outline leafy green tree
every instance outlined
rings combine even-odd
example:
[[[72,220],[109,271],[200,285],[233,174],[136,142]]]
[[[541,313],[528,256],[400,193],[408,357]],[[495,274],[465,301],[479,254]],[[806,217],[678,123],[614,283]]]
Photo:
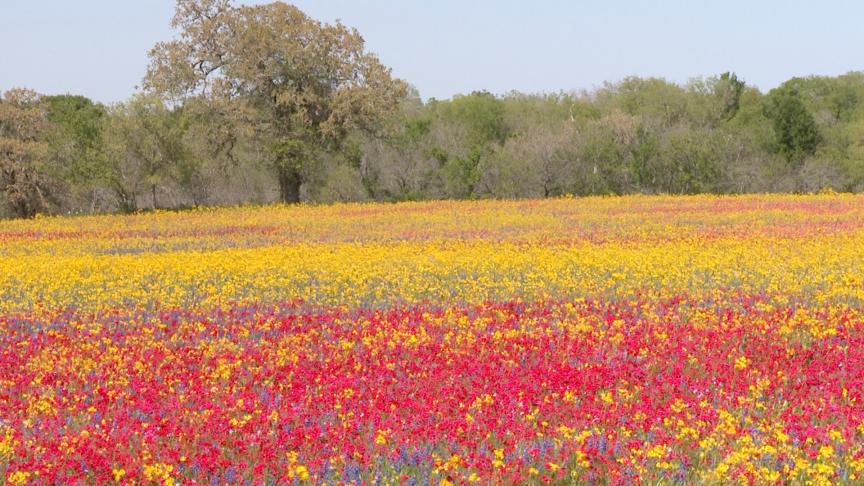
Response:
[[[864,94],[864,73],[848,73],[839,77],[818,76],[796,77],[785,82],[783,86],[793,89],[799,93],[808,109],[822,126],[850,121]]]
[[[98,188],[104,181],[107,174],[107,165],[104,158],[104,138],[105,108],[83,96],[68,95],[42,96],[47,114],[48,127],[45,138],[49,148],[52,165],[55,170],[54,176],[62,181],[68,192],[72,193],[72,197],[79,195],[89,200],[89,211],[94,212],[97,206]]]
[[[658,161],[660,165],[655,168],[656,177],[655,187],[663,192],[677,194],[691,194],[711,192],[717,192],[717,184],[721,176],[722,155],[720,133],[716,130],[693,130],[686,127],[666,134]]]
[[[694,127],[705,128],[715,128],[734,119],[740,110],[741,100],[747,85],[733,73],[726,72],[718,76],[691,79],[686,85],[687,99],[687,116],[680,120],[680,123],[685,123]]]
[[[13,89],[4,93],[0,99],[0,187],[5,205],[15,217],[32,217],[38,212],[48,210],[52,202],[52,193],[56,184],[49,176],[47,157],[48,150],[43,138],[47,123],[44,106],[40,97],[36,92],[26,89]]]
[[[796,167],[800,167],[805,157],[814,154],[822,140],[815,119],[806,106],[799,91],[791,86],[782,86],[771,91],[768,96],[764,108],[764,114],[773,124],[775,136],[775,150],[784,156],[787,162]]]
[[[562,195],[569,190],[576,160],[574,139],[576,135],[572,123],[566,122],[556,126],[534,126],[522,133],[509,137],[501,148],[497,150],[485,166],[479,182],[482,194],[502,198],[550,197]]]
[[[856,109],[860,104],[862,99],[864,82],[856,86],[849,84],[842,84],[830,94],[829,105],[830,109],[835,119],[839,121],[848,121]]]
[[[505,118],[505,124],[509,132],[524,133],[536,128],[548,128],[554,129],[567,122],[575,124],[598,119],[601,115],[600,111],[588,94],[569,93],[531,94],[512,92],[499,99],[504,106]]]
[[[422,199],[439,195],[440,179],[438,172],[442,159],[438,159],[440,148],[434,144],[432,110],[420,100],[419,95],[414,91],[401,104],[399,113],[391,119],[384,136],[366,137],[361,148],[360,162],[358,168],[368,195],[374,198],[393,201]]]
[[[189,126],[181,110],[172,110],[155,96],[139,95],[128,102],[114,106],[108,111],[107,138],[106,152],[108,161],[108,183],[115,194],[121,209],[131,211],[137,210],[144,204],[145,196],[149,196],[149,207],[160,208],[160,193],[168,196],[175,181],[188,182],[182,178],[189,165],[194,164],[193,157],[184,144],[184,136]]]
[[[438,124],[446,124],[453,128],[451,140],[447,140],[443,148],[445,154],[444,169],[451,197],[471,197],[475,191],[475,187],[483,172],[483,165],[495,149],[503,144],[510,132],[505,120],[505,107],[502,101],[488,92],[478,91],[466,96],[456,96],[450,101],[434,102],[433,106]]]
[[[620,194],[638,191],[631,162],[633,149],[637,142],[637,134],[642,123],[639,117],[617,111],[613,111],[596,120],[589,123],[583,128],[578,147],[578,162],[572,190],[577,194]]]
[[[658,188],[658,178],[662,176],[658,167],[659,158],[661,154],[661,141],[657,130],[644,124],[640,124],[635,131],[635,136],[628,148],[630,157],[632,173],[639,191],[647,193],[656,192]]]
[[[599,104],[609,113],[618,110],[631,115],[642,117],[647,124],[663,126],[672,126],[688,116],[688,96],[684,88],[661,78],[650,78],[628,77],[618,83],[607,83],[597,94]]]
[[[151,62],[145,80],[146,90],[179,102],[197,98],[218,106],[234,105],[234,121],[245,124],[272,156],[269,161],[276,173],[282,202],[300,201],[300,190],[321,153],[337,149],[354,130],[376,131],[385,116],[393,112],[405,91],[404,83],[391,77],[390,70],[381,64],[375,55],[366,51],[363,39],[358,32],[339,23],[328,25],[310,18],[297,8],[281,2],[235,7],[227,0],[179,0],[172,26],[181,32],[178,39],[157,44],[150,53]]]
[[[746,86],[742,80],[739,80],[736,74],[728,71],[721,74],[713,90],[716,97],[720,99],[721,111],[720,118],[723,120],[733,119],[740,109],[741,98]]]
[[[827,158],[842,176],[832,184],[836,190],[859,192],[864,190],[864,118],[859,118],[843,125],[842,130],[839,134],[839,143],[834,143],[834,151],[826,151]]]

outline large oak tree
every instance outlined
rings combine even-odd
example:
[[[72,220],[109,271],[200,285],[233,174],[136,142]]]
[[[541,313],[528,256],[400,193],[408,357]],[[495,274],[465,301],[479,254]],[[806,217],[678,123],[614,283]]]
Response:
[[[314,20],[295,7],[281,2],[251,6],[233,6],[229,0],[178,0],[172,26],[181,32],[178,39],[157,44],[150,53],[151,62],[145,79],[145,89],[163,96],[177,104],[194,98],[219,113],[227,123],[244,129],[258,141],[265,143],[278,179],[281,199],[285,202],[298,202],[308,166],[320,151],[336,149],[353,130],[375,131],[385,116],[396,108],[405,91],[405,83],[392,77],[389,69],[381,64],[375,55],[365,50],[364,40],[358,32],[339,23],[327,24]]]

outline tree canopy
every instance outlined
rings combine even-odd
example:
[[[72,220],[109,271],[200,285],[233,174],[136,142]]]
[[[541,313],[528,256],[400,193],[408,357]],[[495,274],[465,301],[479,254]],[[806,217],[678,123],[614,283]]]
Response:
[[[252,132],[269,145],[272,164],[277,171],[281,198],[284,202],[299,202],[301,184],[308,179],[307,169],[321,151],[338,148],[352,130],[377,131],[383,117],[394,111],[405,90],[403,82],[391,78],[390,70],[381,64],[375,55],[365,50],[364,41],[358,32],[339,23],[330,25],[311,19],[296,7],[279,2],[262,5],[234,7],[226,0],[179,0],[172,26],[181,31],[179,39],[158,44],[150,53],[151,62],[145,81],[145,89],[179,102],[196,97],[203,97],[215,108],[233,105],[230,112],[241,123],[249,124]]]
[[[126,101],[106,106],[73,94],[46,96],[18,87],[0,95],[0,216],[29,217],[39,213],[84,213],[231,204],[470,198],[509,198],[638,193],[719,193],[864,190],[864,73],[797,77],[764,94],[732,71],[675,84],[662,78],[628,77],[588,91],[495,94],[481,90],[443,100],[424,100],[416,89],[396,77],[367,47],[359,32],[340,23],[326,24],[283,2],[237,6],[229,0],[178,0],[172,24],[178,35],[152,47],[141,90]]]

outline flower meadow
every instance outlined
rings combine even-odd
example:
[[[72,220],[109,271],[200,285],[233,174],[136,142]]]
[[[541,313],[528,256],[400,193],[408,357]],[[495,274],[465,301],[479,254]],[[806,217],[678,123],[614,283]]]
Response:
[[[864,196],[827,194],[805,196],[675,197],[643,196],[531,201],[484,201],[213,209],[114,216],[48,218],[0,223],[0,475],[7,484],[516,484],[724,484],[859,483],[864,481]]]

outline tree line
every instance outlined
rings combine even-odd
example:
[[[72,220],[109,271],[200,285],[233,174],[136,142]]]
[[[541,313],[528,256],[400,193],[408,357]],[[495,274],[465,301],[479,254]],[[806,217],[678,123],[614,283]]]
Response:
[[[39,213],[72,214],[273,202],[395,201],[429,199],[556,197],[560,195],[738,193],[765,192],[861,191],[864,187],[864,73],[793,78],[764,94],[730,72],[677,84],[662,79],[631,77],[587,91],[540,94],[474,92],[444,100],[422,100],[416,90],[390,72],[365,46],[360,33],[341,24],[320,23],[285,2],[237,7],[228,0],[179,0],[172,24],[180,36],[154,46],[141,92],[124,102],[107,106],[77,95],[46,96],[18,87],[0,95],[0,205],[3,216],[29,217]]]

